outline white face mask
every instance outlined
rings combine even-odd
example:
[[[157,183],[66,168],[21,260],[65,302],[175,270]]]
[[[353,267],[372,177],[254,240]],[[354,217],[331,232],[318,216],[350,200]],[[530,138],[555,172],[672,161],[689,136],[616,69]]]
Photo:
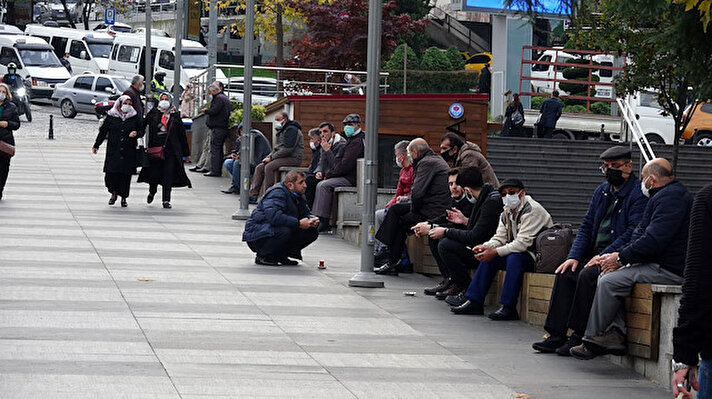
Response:
[[[163,111],[167,110],[170,106],[170,102],[167,100],[160,100],[158,104],[158,109],[159,109]]]
[[[471,203],[474,204],[477,200],[474,195],[465,190],[464,192],[465,194],[466,199]]]
[[[121,111],[124,113],[128,113],[132,108],[132,105],[128,104],[123,104],[121,107]]]
[[[314,142],[310,142],[310,146],[311,150],[315,151],[317,148],[316,144]]]
[[[645,178],[642,182],[641,180],[641,191],[644,196],[649,198],[650,196],[650,189],[646,187],[646,182],[648,179],[649,178]]]
[[[274,126],[276,130],[280,130],[283,126],[282,122],[280,121],[275,121]]]
[[[0,92],[0,101],[4,101],[7,97],[5,93],[4,92]]]
[[[503,199],[503,200],[505,207],[511,210],[515,210],[519,205],[521,201],[519,194],[507,194]]]
[[[400,168],[404,167],[403,166],[402,162],[397,158],[396,159],[396,165]]]

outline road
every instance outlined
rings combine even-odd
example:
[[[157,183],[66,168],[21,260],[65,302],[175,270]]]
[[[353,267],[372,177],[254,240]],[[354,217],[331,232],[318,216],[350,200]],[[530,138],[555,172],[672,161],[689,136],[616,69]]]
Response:
[[[193,188],[175,190],[172,210],[161,209],[160,202],[145,204],[146,187],[134,182],[128,208],[109,206],[102,173],[103,151],[94,156],[90,151],[98,123],[90,114],[67,120],[49,105],[33,105],[34,120],[17,131],[17,151],[0,209],[0,398],[243,398],[266,397],[355,398],[670,398],[671,394],[629,370],[600,359],[585,361],[533,353],[529,345],[544,333],[521,322],[494,322],[482,317],[452,315],[445,304],[419,293],[435,280],[418,274],[387,277],[385,289],[353,289],[346,282],[358,269],[359,250],[335,237],[323,236],[305,252],[305,261],[297,267],[264,267],[253,264],[254,256],[240,239],[244,223],[231,220],[238,196],[220,194],[219,187],[229,185],[229,178],[215,179],[192,174]],[[46,140],[49,115],[55,115],[55,141]],[[318,260],[325,259],[327,270],[317,270]],[[402,295],[409,290],[419,291],[416,297]]]

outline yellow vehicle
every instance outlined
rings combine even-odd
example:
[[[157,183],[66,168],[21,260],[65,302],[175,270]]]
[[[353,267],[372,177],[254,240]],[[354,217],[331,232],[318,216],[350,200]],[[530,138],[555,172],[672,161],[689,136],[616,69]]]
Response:
[[[694,104],[695,110],[687,126],[682,135],[682,137],[686,142],[701,146],[712,147],[712,102],[708,101],[703,103],[698,102]],[[685,110],[684,116],[686,117],[692,108],[692,105]]]
[[[465,62],[465,69],[472,71],[480,72],[483,67],[487,64],[492,64],[492,54],[488,52],[479,53],[475,54],[467,60]]]

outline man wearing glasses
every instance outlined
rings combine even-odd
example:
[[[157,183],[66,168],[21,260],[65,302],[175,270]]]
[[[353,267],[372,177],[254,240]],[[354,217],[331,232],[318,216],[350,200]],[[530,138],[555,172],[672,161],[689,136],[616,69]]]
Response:
[[[628,243],[636,226],[640,221],[648,199],[641,192],[640,181],[633,172],[630,148],[617,146],[604,151],[599,157],[604,161],[600,168],[606,179],[595,191],[587,212],[581,224],[567,259],[555,270],[556,276],[551,296],[549,309],[544,328],[549,333],[549,337],[532,345],[535,350],[545,353],[556,353],[562,356],[570,356],[570,348],[580,345],[586,328],[601,269],[601,255],[617,252]],[[569,327],[574,333],[567,337]]]

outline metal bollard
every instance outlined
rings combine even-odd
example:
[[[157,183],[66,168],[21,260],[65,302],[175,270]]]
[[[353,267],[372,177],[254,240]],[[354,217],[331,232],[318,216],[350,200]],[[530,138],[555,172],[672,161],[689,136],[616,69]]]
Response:
[[[53,115],[50,115],[49,127],[48,138],[49,140],[53,140],[54,139],[53,122]]]

